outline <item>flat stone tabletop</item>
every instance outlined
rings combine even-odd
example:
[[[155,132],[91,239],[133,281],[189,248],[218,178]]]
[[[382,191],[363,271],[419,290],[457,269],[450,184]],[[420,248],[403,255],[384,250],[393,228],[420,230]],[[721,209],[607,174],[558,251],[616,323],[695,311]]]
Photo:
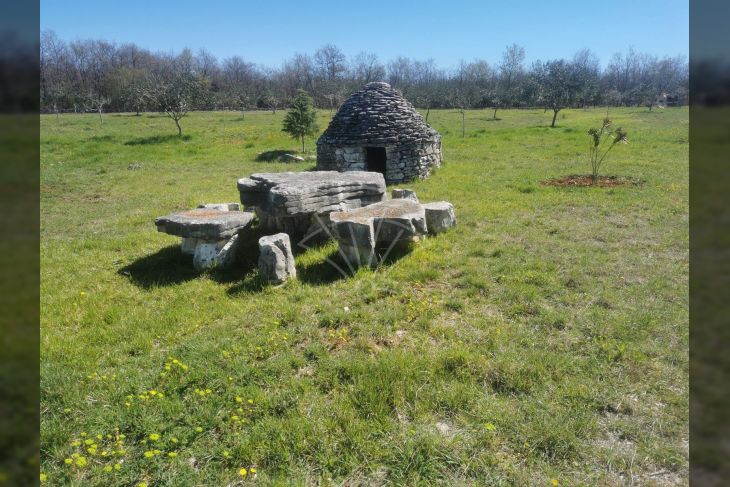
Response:
[[[398,240],[407,240],[427,234],[424,207],[414,201],[405,199],[396,199],[384,201],[360,208],[348,211],[331,213],[330,218],[335,229],[335,233],[339,241],[350,245],[373,245],[377,242],[388,242]]]
[[[355,171],[351,172],[323,171],[305,172],[259,173],[237,180],[242,205],[255,207],[275,217],[281,217],[346,210],[363,206],[384,200],[386,188],[383,175],[376,172]]]
[[[216,240],[229,238],[242,229],[250,225],[254,218],[254,214],[249,212],[233,211],[205,208],[199,208],[191,210],[175,213],[157,218],[155,222],[158,231],[186,238],[196,238],[208,240]]]

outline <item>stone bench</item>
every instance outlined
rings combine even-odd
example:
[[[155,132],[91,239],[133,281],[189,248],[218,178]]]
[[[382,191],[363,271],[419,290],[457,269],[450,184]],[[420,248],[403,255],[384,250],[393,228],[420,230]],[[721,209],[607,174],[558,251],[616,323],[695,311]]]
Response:
[[[193,263],[196,269],[201,270],[216,267],[228,267],[234,260],[238,244],[239,232],[250,225],[255,218],[253,213],[238,211],[239,204],[210,204],[191,210],[176,213],[156,218],[155,223],[158,231],[177,236],[182,237],[181,248],[183,253],[193,255]]]
[[[376,250],[380,247],[385,247],[389,249],[418,240],[427,233],[426,217],[424,207],[409,199],[395,199],[377,203],[358,209],[330,214],[334,235],[338,241],[341,252],[352,266],[357,267],[364,265],[373,266],[377,264]]]

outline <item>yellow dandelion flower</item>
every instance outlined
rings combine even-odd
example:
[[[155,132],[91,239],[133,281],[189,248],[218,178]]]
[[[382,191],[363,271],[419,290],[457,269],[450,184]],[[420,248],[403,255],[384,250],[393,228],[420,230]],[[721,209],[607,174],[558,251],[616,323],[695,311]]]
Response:
[[[137,483],[137,487],[148,487],[148,484],[145,482],[140,482],[138,485]]]
[[[241,468],[239,471],[239,475],[242,476],[246,476],[248,472],[247,472],[246,468]]]
[[[112,466],[108,465],[103,468],[104,473],[105,472],[108,472],[106,473],[112,472],[113,468]]]
[[[237,397],[236,395],[235,400],[237,403],[241,403],[243,401],[242,397],[238,396]]]
[[[145,451],[144,453],[144,457],[148,458],[152,458],[154,456],[154,452],[152,451]]]
[[[203,428],[199,426],[195,428],[195,431],[199,433],[201,433],[203,430]]]
[[[168,457],[173,458],[177,457],[177,452],[169,452],[168,455]]]
[[[172,437],[171,440],[172,443],[177,443],[178,441],[179,440],[175,437]]]
[[[95,443],[96,442],[92,439],[88,439],[83,442],[87,445],[91,445]]]
[[[552,479],[551,480],[551,485],[554,487],[558,486],[559,484],[558,480],[554,478]]]
[[[64,461],[65,464],[70,465],[73,463],[73,459],[71,458],[65,458]]]
[[[248,404],[253,404],[254,402],[252,399],[248,399]]]
[[[75,440],[70,443],[70,445],[73,447],[77,447],[81,445],[80,441],[76,440]]]
[[[120,463],[116,463],[114,466],[114,470],[119,471],[121,469],[121,465]]]
[[[156,441],[160,439],[160,435],[156,433],[154,433],[149,435],[149,439],[153,441]]]
[[[255,469],[257,468],[251,467],[249,470],[251,474],[255,474],[257,470]]]
[[[82,456],[81,456],[76,459],[76,465],[79,467],[85,467],[87,464],[88,463],[86,458]]]
[[[83,291],[81,291],[80,294],[80,296],[86,296],[87,293]]]
[[[40,473],[39,479],[40,477],[40,482],[45,482],[47,479],[47,475],[44,473]]]
[[[156,390],[151,390],[150,389],[149,394],[154,396],[155,394],[156,396],[157,392]]]
[[[83,437],[87,436],[87,433],[86,432],[82,432],[81,431],[80,436]]]
[[[226,458],[230,457],[230,452],[227,450],[226,449],[223,453],[223,456]]]

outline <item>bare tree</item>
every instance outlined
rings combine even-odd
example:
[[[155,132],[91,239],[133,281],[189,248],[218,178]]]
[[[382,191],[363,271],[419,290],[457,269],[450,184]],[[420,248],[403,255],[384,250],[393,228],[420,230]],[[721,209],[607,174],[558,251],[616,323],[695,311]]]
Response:
[[[499,70],[501,77],[501,86],[500,97],[505,104],[512,105],[519,101],[518,90],[518,82],[523,72],[523,64],[525,57],[525,52],[524,48],[515,44],[506,47],[499,65]]]
[[[300,89],[304,89],[312,96],[315,106],[333,109],[349,94],[371,81],[386,80],[429,115],[432,108],[492,108],[492,118],[496,119],[500,108],[514,106],[536,106],[550,108],[534,71],[523,69],[524,49],[513,44],[507,47],[493,67],[484,60],[465,61],[452,71],[439,69],[432,59],[420,60],[400,56],[382,64],[374,53],[359,53],[348,62],[342,52],[330,43],[312,54],[296,53],[278,69],[255,65],[235,55],[220,62],[210,52],[184,50],[175,58],[175,63],[199,80],[201,96],[190,106],[192,110],[239,106],[238,97],[242,92],[250,97],[250,104],[275,110],[268,94],[277,98],[277,107],[290,105]],[[108,100],[103,111],[143,110],[140,93],[135,85],[142,79],[154,78],[165,81],[172,56],[147,51],[132,44],[117,45],[105,41],[89,40],[65,42],[50,31],[44,31],[41,37],[41,103],[44,110],[59,113],[64,110],[87,105],[87,93],[103,93]],[[677,57],[656,58],[630,50],[611,58],[605,69],[601,68],[595,55],[587,50],[578,51],[567,63],[574,67],[579,85],[571,104],[584,107],[607,101],[624,105],[639,105],[665,92],[686,102],[688,90],[688,66],[685,58]],[[463,100],[457,103],[454,94],[458,91]]]
[[[327,44],[317,50],[314,57],[316,63],[321,77],[328,82],[334,82],[341,78],[347,70],[345,55],[333,44]]]
[[[85,97],[85,105],[87,109],[91,109],[98,112],[99,117],[101,126],[104,122],[103,115],[104,106],[109,103],[109,98],[99,93],[95,92],[88,92]]]
[[[377,55],[371,53],[361,52],[352,60],[351,72],[358,85],[363,85],[375,81],[381,81],[385,79],[385,68],[379,61]]]
[[[164,113],[174,121],[178,130],[178,135],[182,136],[182,129],[180,122],[202,97],[202,87],[201,83],[192,70],[192,66],[186,56],[174,59],[165,73],[155,80],[153,88],[153,98],[159,110]]]

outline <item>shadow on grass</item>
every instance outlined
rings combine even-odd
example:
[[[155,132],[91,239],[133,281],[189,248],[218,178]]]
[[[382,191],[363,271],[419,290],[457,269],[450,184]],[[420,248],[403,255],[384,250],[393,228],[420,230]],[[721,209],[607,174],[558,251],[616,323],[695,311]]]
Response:
[[[161,249],[153,254],[142,257],[119,270],[118,274],[128,277],[131,282],[144,289],[177,284],[196,278],[200,275],[193,267],[191,256],[182,254],[181,250],[179,245],[173,245]]]
[[[124,145],[130,146],[141,145],[146,145],[159,144],[172,141],[187,141],[191,139],[191,135],[184,135],[180,136],[175,134],[170,134],[166,135],[160,135],[138,138],[127,141]]]
[[[296,151],[288,150],[270,150],[257,154],[255,161],[260,162],[272,162],[276,161],[281,162],[300,162],[302,161],[297,161],[291,157],[287,157],[287,155],[292,155],[297,156]]]
[[[126,277],[134,284],[144,289],[181,284],[205,274],[212,280],[222,284],[233,284],[226,293],[233,296],[248,292],[260,292],[270,285],[263,281],[256,270],[258,266],[258,241],[261,236],[273,233],[259,228],[250,228],[243,231],[240,237],[241,241],[237,254],[236,264],[227,269],[214,269],[205,273],[198,272],[194,269],[191,256],[182,253],[179,245],[171,245],[149,255],[141,257],[118,271],[118,274]],[[316,286],[327,285],[340,280],[350,278],[357,272],[357,268],[348,264],[339,252],[338,248],[333,248],[327,255],[310,264],[297,266],[297,278],[303,283]],[[410,252],[410,247],[396,246],[378,266],[390,266]],[[329,243],[325,240],[311,245],[307,250],[293,246],[293,251],[298,255]],[[379,249],[380,255],[385,254],[385,249]]]
[[[344,279],[352,278],[358,270],[357,264],[351,262],[348,264],[343,255],[339,253],[339,249],[335,248],[327,255],[323,259],[306,266],[298,267],[297,272],[297,276],[301,282],[316,286],[321,285],[326,285]],[[389,266],[394,264],[399,260],[409,254],[413,249],[413,243],[397,245],[388,252],[387,245],[377,247],[377,264],[372,268],[376,269]]]
[[[340,254],[336,247],[322,259],[305,266],[299,266],[297,269],[297,276],[300,281],[304,283],[317,286],[322,285],[326,285],[352,276],[352,272]]]

